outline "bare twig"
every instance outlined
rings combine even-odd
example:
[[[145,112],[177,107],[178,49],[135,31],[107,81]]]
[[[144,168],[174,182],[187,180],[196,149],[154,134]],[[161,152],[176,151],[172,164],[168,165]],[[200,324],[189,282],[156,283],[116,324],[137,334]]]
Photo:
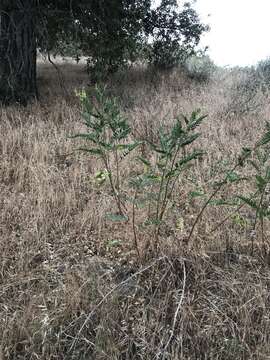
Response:
[[[47,54],[48,60],[55,69],[56,70],[58,75],[59,81],[60,86],[64,92],[66,96],[66,97],[70,97],[69,96],[67,89],[65,85],[65,80],[63,74],[59,68],[51,58],[50,54],[48,51]]]

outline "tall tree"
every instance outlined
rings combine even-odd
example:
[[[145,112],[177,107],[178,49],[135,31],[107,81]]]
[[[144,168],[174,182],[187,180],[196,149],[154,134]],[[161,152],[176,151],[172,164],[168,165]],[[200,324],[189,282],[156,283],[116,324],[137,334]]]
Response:
[[[181,9],[177,0],[161,0],[160,5],[155,9],[151,11],[150,16],[147,20],[146,25],[148,30],[152,36],[153,40],[150,47],[151,51],[148,54],[149,62],[161,68],[170,68],[186,60],[190,56],[194,54],[196,47],[199,43],[202,33],[209,29],[207,26],[201,23],[197,13],[188,2],[184,3]]]
[[[151,6],[155,0],[0,0],[0,102],[8,103],[15,102],[25,104],[31,99],[37,97],[36,74],[36,50],[37,46],[47,52],[58,49],[60,44],[67,42],[74,44],[89,58],[89,66],[92,72],[104,74],[114,71],[125,64],[136,60],[141,49],[147,44],[146,48],[151,50],[149,61],[157,65],[163,65],[170,60],[170,64],[174,65],[183,51],[192,50],[197,44],[201,35],[206,29],[200,22],[195,11],[187,4],[181,12],[176,0],[162,0],[161,4],[156,10]],[[155,39],[150,46],[149,39]]]
[[[0,6],[0,100],[5,103],[16,102],[26,104],[29,99],[37,96],[36,73],[36,46],[35,19],[36,0],[26,0],[22,1],[18,0],[3,0]]]

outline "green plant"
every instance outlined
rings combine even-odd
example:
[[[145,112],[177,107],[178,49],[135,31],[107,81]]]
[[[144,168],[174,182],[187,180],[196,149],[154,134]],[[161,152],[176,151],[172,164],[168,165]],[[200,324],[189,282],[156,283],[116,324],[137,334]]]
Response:
[[[171,127],[164,127],[159,130],[157,140],[130,141],[131,128],[123,115],[115,98],[108,98],[104,88],[96,86],[94,92],[87,93],[83,91],[78,93],[82,104],[83,110],[82,114],[88,129],[87,133],[77,134],[72,138],[80,138],[92,143],[90,147],[82,146],[78,149],[100,159],[104,169],[95,173],[94,180],[96,185],[101,186],[108,181],[118,209],[117,213],[107,214],[107,218],[113,221],[129,221],[130,215],[126,203],[131,203],[132,207],[131,214],[135,248],[140,257],[138,237],[138,228],[144,229],[148,227],[150,231],[151,244],[154,251],[158,249],[161,230],[169,213],[169,209],[173,207],[173,197],[179,177],[187,172],[193,161],[202,158],[203,152],[193,147],[200,134],[196,131],[205,118],[199,111],[194,111],[188,119],[185,115],[176,119]],[[261,226],[262,243],[265,248],[264,219],[270,217],[269,200],[270,168],[269,159],[270,125],[267,124],[265,132],[259,141],[251,148],[244,147],[241,153],[230,167],[222,171],[222,179],[213,183],[214,189],[208,199],[205,192],[192,191],[189,196],[207,198],[195,220],[187,238],[188,243],[191,239],[193,234],[207,207],[211,205],[220,206],[231,206],[237,208],[210,231],[212,232],[221,226],[229,219],[236,216],[241,208],[247,205],[256,211],[253,232],[255,232],[258,221]],[[143,166],[136,170],[136,175],[129,178],[122,178],[120,174],[121,159],[128,155],[142,143],[148,148],[147,157],[137,156],[136,160]],[[245,181],[255,182],[255,192],[248,197],[241,194],[229,199],[218,199],[217,196],[223,188]],[[127,179],[133,191],[133,197],[128,196],[128,191],[122,191]],[[139,208],[143,213],[144,221],[138,224],[137,215]],[[245,169],[250,164],[255,171],[255,175],[250,175]],[[181,217],[181,224],[176,225],[182,227],[184,221]],[[252,253],[254,245],[252,239]]]
[[[107,218],[113,221],[129,221],[128,209],[126,205],[129,201],[132,205],[132,224],[134,236],[134,244],[140,256],[137,232],[137,222],[136,215],[138,208],[147,208],[147,215],[141,227],[152,225],[154,237],[154,248],[158,248],[160,229],[172,198],[179,176],[190,167],[192,161],[198,159],[203,155],[202,151],[190,147],[196,141],[200,134],[196,131],[206,116],[202,116],[199,111],[194,111],[189,118],[185,116],[176,119],[172,127],[167,129],[161,127],[157,143],[146,141],[144,145],[149,147],[149,159],[140,156],[136,158],[143,167],[128,181],[134,192],[134,196],[130,198],[123,190],[124,182],[120,175],[121,159],[129,154],[144,142],[139,140],[129,142],[131,127],[127,124],[127,119],[122,116],[116,98],[108,98],[105,93],[105,89],[96,86],[94,92],[81,91],[77,93],[82,103],[82,116],[89,132],[75,135],[71,138],[80,138],[91,144],[91,146],[82,146],[77,149],[98,158],[102,161],[104,169],[95,173],[94,180],[94,185],[101,186],[108,180],[114,198],[119,212],[115,214],[107,214]]]
[[[143,225],[152,225],[154,232],[154,248],[156,249],[158,245],[160,229],[173,194],[177,181],[181,174],[190,167],[192,161],[200,158],[203,154],[202,150],[191,149],[187,148],[198,138],[200,134],[196,132],[197,128],[207,116],[201,116],[199,111],[194,111],[189,119],[185,116],[176,120],[172,128],[168,130],[160,129],[157,143],[147,142],[155,156],[151,162],[152,155],[149,160],[143,157],[136,158],[146,167],[144,173],[137,176],[131,180],[131,184],[135,191],[133,201],[133,215],[134,235],[137,239],[135,221],[135,208],[144,207],[148,208],[147,216]]]
[[[140,144],[139,140],[132,143],[128,142],[129,137],[131,130],[126,118],[121,115],[116,98],[108,98],[105,94],[105,89],[100,87],[96,86],[94,92],[88,93],[84,90],[78,93],[82,106],[82,115],[84,119],[84,123],[88,129],[87,133],[76,134],[71,138],[80,138],[90,143],[91,147],[81,146],[79,150],[101,159],[105,171],[100,172],[95,176],[100,184],[104,182],[107,177],[118,208],[118,214],[114,215],[110,214],[108,215],[112,220],[119,221],[128,219],[121,193],[120,164],[120,157],[123,152],[127,155],[135,149]]]
[[[195,220],[190,231],[187,241],[189,242],[199,221],[202,217],[207,207],[212,204],[217,205],[222,205],[237,206],[236,210],[228,215],[212,229],[210,233],[214,232],[241,209],[246,204],[256,211],[252,240],[251,253],[253,253],[254,245],[254,235],[258,220],[259,220],[261,227],[261,234],[263,247],[265,248],[264,223],[265,218],[269,218],[270,216],[269,202],[270,170],[269,160],[270,158],[270,150],[269,146],[270,140],[270,124],[266,122],[266,129],[261,137],[252,148],[243,147],[240,156],[237,156],[234,164],[232,168],[227,170],[223,179],[215,184],[215,189],[205,202]],[[230,200],[215,200],[215,198],[220,191],[227,185],[244,181],[255,182],[255,191],[248,197],[239,195]],[[251,176],[246,175],[242,176],[236,171],[240,169],[244,170],[244,169],[249,163],[256,171],[255,175]]]
[[[270,218],[270,153],[270,146],[265,147],[256,149],[254,155],[254,159],[249,159],[248,161],[251,165],[255,171],[255,173],[252,178],[254,185],[254,192],[247,197],[242,195],[238,196],[241,201],[255,211],[255,217],[252,231],[251,236],[252,243],[251,248],[251,252],[253,255],[254,247],[254,240],[256,233],[257,224],[260,223],[261,233],[261,240],[264,251],[266,252],[266,245],[265,243],[266,239],[265,235],[264,226],[265,220]],[[270,127],[268,124],[268,131],[270,131]]]

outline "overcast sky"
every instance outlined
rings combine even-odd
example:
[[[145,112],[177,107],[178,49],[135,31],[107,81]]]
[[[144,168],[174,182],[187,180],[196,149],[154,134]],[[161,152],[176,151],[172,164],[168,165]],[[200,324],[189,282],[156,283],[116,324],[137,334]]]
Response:
[[[202,19],[211,26],[211,30],[204,38],[202,44],[210,46],[209,54],[216,64],[221,65],[247,65],[254,64],[260,60],[270,57],[270,0],[197,0],[196,8],[201,15]],[[210,13],[210,17],[206,16]]]

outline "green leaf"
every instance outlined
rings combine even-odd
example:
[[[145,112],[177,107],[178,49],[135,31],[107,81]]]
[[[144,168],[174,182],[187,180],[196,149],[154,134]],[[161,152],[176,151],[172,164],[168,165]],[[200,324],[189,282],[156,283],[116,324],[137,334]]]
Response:
[[[189,155],[185,157],[178,162],[177,161],[176,166],[177,168],[182,166],[195,159],[197,159],[201,157],[201,156],[205,154],[203,151],[195,150],[194,152]]]
[[[173,127],[171,132],[171,136],[173,140],[177,140],[183,136],[184,132],[182,126],[182,125],[179,119],[178,119]]]
[[[141,141],[137,141],[137,142],[130,144],[117,144],[116,147],[118,150],[124,150],[128,153],[125,155],[127,155],[135,149],[140,145],[143,143]]]
[[[144,221],[143,225],[146,226],[155,225],[159,225],[163,222],[156,218],[149,218],[148,220]]]
[[[148,181],[152,183],[152,184],[155,183],[159,183],[161,181],[162,177],[160,175],[152,174],[146,174],[143,176],[143,180],[146,181]]]
[[[147,142],[154,151],[158,153],[162,154],[166,156],[168,155],[168,152],[163,149],[158,148],[156,145],[151,142],[147,140]]]
[[[268,130],[257,143],[256,146],[258,147],[268,144],[270,141],[270,131]]]
[[[165,159],[159,159],[161,160],[156,163],[156,164],[158,168],[162,173],[166,167],[166,161],[163,160]]]
[[[243,228],[246,226],[247,226],[247,221],[244,217],[239,214],[236,214],[231,216],[233,222],[237,225]]]
[[[251,154],[252,150],[251,148],[243,147],[242,150],[242,155],[243,155],[247,156]]]
[[[97,143],[104,148],[104,150],[108,151],[112,151],[114,147],[111,143],[107,143],[100,141]]]
[[[115,239],[113,240],[108,240],[107,246],[110,248],[119,246],[119,244],[120,246],[122,241],[120,240]]]
[[[106,216],[107,219],[112,221],[115,222],[124,222],[128,221],[128,217],[124,215],[115,214],[109,213],[107,213]]]
[[[265,178],[266,176],[266,181],[269,182],[270,180],[270,166],[267,166],[266,171],[266,175]]]
[[[201,134],[195,134],[190,136],[189,136],[180,141],[179,145],[182,147],[186,146],[194,142],[200,135]]]
[[[198,116],[198,112],[193,112],[191,117],[191,121],[189,123],[187,127],[187,131],[193,130],[200,125],[201,125],[201,124],[205,118],[207,118],[208,115],[205,115],[197,117]]]
[[[100,186],[105,183],[106,180],[108,179],[109,175],[107,171],[105,170],[100,170],[102,171],[97,171],[93,177],[95,183]]]
[[[142,190],[143,188],[151,186],[160,182],[161,178],[162,177],[152,174],[147,173],[136,177],[136,178],[131,179],[129,183],[130,183],[131,186],[137,189],[141,189]]]
[[[239,196],[237,197],[252,208],[256,210],[258,210],[258,207],[255,201],[249,198],[247,198],[243,196]]]
[[[142,188],[143,181],[142,177],[138,176],[137,177],[131,178],[129,182],[129,185],[134,188],[138,189]]]
[[[239,181],[240,177],[239,176],[236,172],[230,171],[227,174],[227,175],[226,179],[230,182],[232,183],[235,182]]]
[[[192,191],[189,193],[189,197],[192,198],[202,197],[206,195],[205,194],[203,191]]]
[[[235,206],[239,205],[239,200],[235,199],[229,200],[230,199],[223,200],[225,199],[215,199],[217,200],[212,200],[208,203],[211,205],[216,206]]]
[[[264,191],[265,187],[267,184],[268,183],[267,180],[265,180],[262,176],[258,175],[255,176],[256,180],[256,183],[258,188],[261,193]]]
[[[254,167],[256,171],[259,172],[260,172],[260,169],[258,165],[255,161],[251,160],[248,160],[248,161],[253,167],[253,169]]]
[[[145,165],[149,167],[151,166],[151,164],[146,158],[139,156],[135,158],[137,159],[136,160],[140,161]]]
[[[251,155],[252,151],[250,148],[243,147],[242,150],[242,152],[238,159],[239,165],[243,167],[245,162],[250,155]]]
[[[187,118],[188,117],[182,114],[182,118],[184,119],[186,125],[188,125],[189,121],[189,119]]]
[[[176,168],[166,173],[165,177],[166,179],[175,177],[179,175],[181,171],[181,169]]]
[[[81,147],[76,150],[81,151],[89,153],[93,155],[102,156],[104,155],[104,153],[101,149],[97,148],[89,148]]]

